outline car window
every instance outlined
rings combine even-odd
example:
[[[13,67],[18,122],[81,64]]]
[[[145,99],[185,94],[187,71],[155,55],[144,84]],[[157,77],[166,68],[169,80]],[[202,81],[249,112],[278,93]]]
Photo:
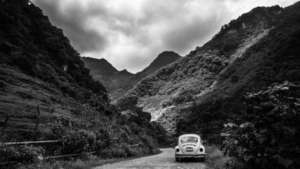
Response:
[[[197,137],[189,136],[185,136],[187,137],[182,137],[180,141],[180,143],[184,144],[185,143],[197,143],[198,142],[198,138]]]

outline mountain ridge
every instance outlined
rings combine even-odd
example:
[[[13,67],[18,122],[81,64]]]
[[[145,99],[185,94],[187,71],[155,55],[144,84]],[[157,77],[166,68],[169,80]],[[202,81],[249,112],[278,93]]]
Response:
[[[160,68],[169,64],[182,57],[178,55],[178,54],[172,51],[163,51],[147,66],[142,70],[141,71],[136,73],[137,76],[139,76],[139,74],[145,74],[149,75],[149,74],[153,73]]]
[[[181,60],[163,68],[139,82],[134,88],[130,89],[126,96],[120,99],[121,103],[127,97],[131,98],[136,97],[138,101],[136,106],[142,107],[143,111],[152,113],[152,120],[156,120],[166,128],[170,133],[177,134],[183,131],[186,126],[192,123],[179,121],[189,121],[198,113],[194,112],[191,116],[188,116],[189,108],[199,104],[205,105],[204,102],[212,102],[223,97],[228,97],[244,88],[248,81],[246,78],[252,79],[256,71],[246,68],[256,65],[261,62],[259,57],[252,57],[258,60],[248,61],[249,65],[242,64],[245,69],[240,69],[240,73],[247,71],[245,78],[238,76],[231,77],[232,69],[237,62],[241,62],[249,52],[258,45],[262,43],[266,37],[271,37],[275,28],[278,26],[282,19],[285,11],[289,11],[289,7],[283,8],[276,6],[271,7],[260,7],[256,8],[225,25],[221,29],[213,38],[201,47],[197,47]],[[218,96],[211,96],[209,100],[207,96],[213,93],[216,87],[219,88],[219,83],[216,82],[220,79],[226,79],[226,87],[231,90],[224,88],[219,90],[219,92],[215,92]],[[227,85],[233,83],[238,83],[236,90]],[[178,123],[184,124],[178,130]],[[264,53],[263,57],[268,56]]]
[[[170,64],[180,58],[182,57],[176,53],[172,51],[164,51],[157,56],[148,66],[139,72],[135,74],[128,72],[126,69],[119,71],[115,68],[109,63],[109,68],[107,63],[109,61],[103,60],[107,61],[102,66],[103,59],[98,60],[93,58],[94,59],[91,59],[84,57],[81,59],[85,62],[85,66],[90,69],[91,74],[95,80],[102,82],[103,80],[105,86],[109,89],[112,100],[121,96],[136,83],[140,80],[144,78],[154,72],[158,70],[162,67],[166,65]],[[110,69],[114,71],[107,71],[103,69]]]

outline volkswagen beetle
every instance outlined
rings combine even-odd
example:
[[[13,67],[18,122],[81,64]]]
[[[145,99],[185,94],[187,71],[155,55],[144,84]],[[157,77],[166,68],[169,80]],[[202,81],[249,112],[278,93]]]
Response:
[[[181,135],[178,139],[178,144],[175,148],[175,160],[178,162],[182,161],[182,159],[188,158],[192,158],[204,161],[206,157],[205,148],[199,135],[195,134],[183,134],[185,135]]]

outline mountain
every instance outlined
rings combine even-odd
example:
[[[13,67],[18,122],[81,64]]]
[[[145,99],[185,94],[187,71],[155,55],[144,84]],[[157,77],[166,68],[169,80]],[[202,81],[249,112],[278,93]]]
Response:
[[[84,61],[85,65],[90,71],[93,78],[98,81],[103,83],[106,88],[107,88],[112,99],[118,98],[124,94],[127,90],[131,88],[140,80],[144,78],[150,74],[160,69],[160,68],[169,64],[182,57],[176,53],[171,51],[166,51],[161,53],[156,57],[152,63],[143,70],[135,74],[130,73],[126,70],[119,71],[115,68],[107,61],[104,59],[96,59],[87,57],[83,57],[82,60]]]
[[[254,14],[259,10],[275,12],[275,16],[272,20],[271,25],[267,34],[250,47],[239,57],[233,62],[219,73],[216,79],[207,90],[201,93],[187,112],[186,117],[179,120],[176,129],[179,132],[191,130],[198,130],[201,128],[202,133],[212,134],[212,130],[203,126],[214,126],[215,132],[222,128],[224,124],[224,119],[235,119],[239,116],[243,116],[249,107],[245,101],[244,96],[261,90],[263,91],[270,87],[274,86],[274,84],[288,82],[294,84],[299,85],[300,73],[300,52],[299,48],[300,40],[300,2],[285,8],[274,7],[268,8],[259,8],[252,11]],[[202,121],[208,117],[215,119],[207,123]],[[194,126],[189,126],[193,122]],[[266,114],[269,110],[265,110]]]
[[[198,47],[180,60],[174,63],[164,67],[155,73],[142,80],[123,97],[118,101],[123,102],[128,98],[133,99],[135,96],[138,107],[142,107],[145,112],[149,112],[152,116],[152,120],[158,121],[166,129],[171,133],[176,135],[181,133],[190,132],[198,132],[205,135],[218,133],[217,128],[221,128],[228,115],[240,111],[243,107],[241,96],[245,93],[269,85],[274,82],[278,82],[287,80],[292,81],[299,80],[299,51],[297,47],[299,44],[299,3],[291,7],[283,8],[278,6],[268,7],[260,7],[256,8],[225,25],[221,29],[212,39],[201,47]]]
[[[97,155],[108,157],[114,156],[123,157],[138,155],[156,152],[155,130],[158,126],[150,122],[150,114],[141,112],[134,115],[121,113],[114,106],[110,105],[106,89],[101,83],[93,80],[81,59],[79,54],[70,44],[69,40],[64,35],[62,30],[53,26],[39,8],[27,0],[5,0],[0,2],[0,119],[1,133],[0,142],[15,141],[60,140],[64,143],[49,147],[37,147],[33,148],[21,146],[7,149],[1,145],[0,152],[2,162],[22,160],[12,154],[20,154],[19,149],[37,155],[34,151],[41,148],[40,152],[44,152],[49,155],[80,153],[88,151],[95,151]],[[116,71],[106,62],[102,61],[104,68],[107,72]],[[128,75],[128,71],[119,72],[120,76]]]
[[[107,60],[103,59],[98,59],[86,57],[83,57],[82,59],[84,62],[86,66],[86,67],[90,68],[90,72],[91,76],[99,78],[103,81],[105,81],[101,75],[105,75],[110,76],[115,74],[118,73],[118,70],[111,65]],[[99,75],[99,77],[96,76]]]
[[[122,98],[118,100],[117,105],[127,103],[126,105],[129,109],[134,106],[139,107],[152,114],[152,119],[161,124],[173,137],[185,133],[195,133],[200,134],[202,138],[211,144],[218,144],[231,159],[225,167],[245,169],[254,168],[268,169],[277,168],[295,169],[300,167],[299,157],[294,155],[300,150],[299,140],[300,84],[300,1],[291,6],[284,8],[277,6],[256,8],[225,25],[221,29],[210,41],[190,52],[187,56],[172,64],[162,68],[141,81]]]
[[[83,57],[82,59],[85,65],[85,67],[89,69],[92,77],[97,81],[98,81],[104,84],[104,85],[108,90],[108,91],[112,93],[116,93],[124,88],[131,88],[128,86],[131,82],[130,79],[135,75],[133,74],[132,74],[126,70],[119,71],[108,62],[107,60],[103,59],[98,59],[86,57]]]
[[[135,75],[134,80],[135,78],[137,82],[138,81],[154,72],[158,70],[162,67],[174,62],[175,61],[180,58],[182,57],[176,53],[172,51],[165,51],[161,53],[151,62],[151,64],[144,69],[140,72],[139,72]]]

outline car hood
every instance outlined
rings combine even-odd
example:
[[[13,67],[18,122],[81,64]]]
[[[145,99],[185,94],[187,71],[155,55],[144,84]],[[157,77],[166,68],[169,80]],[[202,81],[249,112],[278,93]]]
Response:
[[[179,146],[180,148],[191,147],[199,147],[200,145],[196,143],[183,143],[185,144],[180,144]]]

